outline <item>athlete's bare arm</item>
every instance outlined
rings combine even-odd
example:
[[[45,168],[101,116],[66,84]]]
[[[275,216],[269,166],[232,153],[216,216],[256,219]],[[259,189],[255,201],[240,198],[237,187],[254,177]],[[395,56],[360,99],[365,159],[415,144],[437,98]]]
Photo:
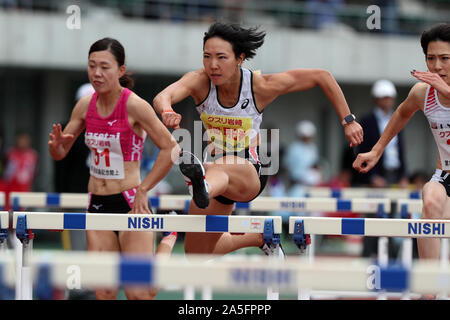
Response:
[[[362,173],[366,173],[376,165],[388,143],[401,131],[416,111],[423,109],[425,94],[427,85],[423,83],[417,83],[410,91],[407,98],[401,103],[394,113],[381,136],[378,141],[373,147],[371,151],[367,153],[359,154],[353,164],[353,168]]]
[[[162,122],[168,127],[178,129],[181,121],[181,115],[173,111],[172,105],[177,103],[183,100],[189,96],[193,97],[196,104],[200,103],[207,95],[209,91],[209,79],[205,71],[203,69],[186,73],[182,78],[170,85],[162,91],[154,98],[153,103],[155,110],[162,115]]]
[[[330,72],[322,69],[293,69],[281,73],[262,75],[254,74],[254,81],[255,103],[261,111],[274,100],[281,95],[293,92],[303,91],[319,86],[333,105],[341,121],[351,113],[342,90]],[[359,145],[363,139],[363,132],[361,126],[355,120],[344,128],[346,137],[352,146]]]
[[[48,141],[50,155],[56,160],[60,160],[64,158],[67,154],[77,138],[85,128],[85,124],[84,120],[88,109],[90,100],[93,95],[89,95],[79,100],[75,106],[72,112],[71,117],[69,122],[63,130],[61,124],[53,124],[51,133],[49,135],[49,143]]]

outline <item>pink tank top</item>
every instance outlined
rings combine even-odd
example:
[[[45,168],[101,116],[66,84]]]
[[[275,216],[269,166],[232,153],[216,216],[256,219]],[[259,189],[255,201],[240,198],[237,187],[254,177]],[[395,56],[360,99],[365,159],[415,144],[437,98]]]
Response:
[[[147,135],[141,137],[134,132],[129,123],[127,109],[127,101],[132,91],[125,87],[111,115],[103,117],[98,114],[96,105],[98,96],[97,93],[93,93],[85,119],[86,132],[85,135],[85,143],[91,151],[90,158],[90,174],[98,178],[107,179],[124,179],[124,161],[137,161],[141,160],[144,142]]]

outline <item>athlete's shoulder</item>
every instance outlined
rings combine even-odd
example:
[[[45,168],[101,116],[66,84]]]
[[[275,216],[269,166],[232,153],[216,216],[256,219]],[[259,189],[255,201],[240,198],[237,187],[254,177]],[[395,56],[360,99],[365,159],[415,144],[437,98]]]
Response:
[[[417,83],[410,89],[409,96],[410,97],[416,102],[419,104],[423,104],[429,85],[425,83],[421,82]]]
[[[79,99],[75,105],[75,106],[72,113],[74,117],[80,117],[84,119],[86,115],[90,105],[93,94],[89,94]]]
[[[201,83],[206,84],[204,83],[209,83],[209,77],[205,69],[197,69],[199,70],[191,71],[190,71],[184,74],[185,75],[181,78],[186,80],[190,83],[193,84],[197,84]]]

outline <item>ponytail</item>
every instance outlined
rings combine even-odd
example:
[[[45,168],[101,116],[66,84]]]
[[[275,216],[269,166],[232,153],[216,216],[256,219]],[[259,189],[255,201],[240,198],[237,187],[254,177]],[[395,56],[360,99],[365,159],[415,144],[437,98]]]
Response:
[[[133,89],[134,85],[134,80],[131,76],[131,74],[130,72],[126,72],[119,80],[121,86],[129,89]]]

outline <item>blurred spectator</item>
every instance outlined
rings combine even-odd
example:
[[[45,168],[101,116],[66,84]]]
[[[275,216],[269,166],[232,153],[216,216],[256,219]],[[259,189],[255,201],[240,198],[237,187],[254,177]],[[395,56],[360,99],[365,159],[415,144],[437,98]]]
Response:
[[[38,153],[32,147],[32,143],[30,135],[25,132],[21,132],[16,135],[14,147],[7,151],[4,160],[4,169],[3,174],[5,193],[5,210],[10,210],[9,195],[10,192],[30,192],[37,174],[38,163],[39,159]]]
[[[225,0],[223,1],[224,9],[224,16],[226,20],[232,23],[241,23],[243,19],[243,17],[245,13],[245,9],[246,3],[249,0]]]
[[[331,25],[339,23],[338,11],[346,6],[343,0],[306,0],[306,7],[310,20],[309,27],[317,29],[323,28]]]
[[[408,181],[402,132],[400,132],[387,146],[380,160],[377,164],[368,174],[356,174],[358,185],[368,185],[372,187],[379,187],[384,188],[394,184],[404,188],[408,186]],[[369,152],[379,139],[381,134],[384,130],[392,115],[396,100],[397,93],[394,84],[388,80],[380,80],[375,82],[372,88],[371,93],[374,99],[375,107],[372,112],[362,117],[360,124],[363,128],[364,132],[364,141],[358,148],[359,153]]]
[[[317,165],[319,158],[318,149],[316,144],[314,141],[316,133],[316,127],[310,120],[304,120],[297,123],[296,130],[297,139],[287,147],[286,153],[283,162],[283,164],[286,170],[291,184],[296,184],[308,186],[313,186],[318,185],[321,181],[320,169],[319,171]]]
[[[409,181],[406,168],[405,153],[402,135],[401,131],[397,136],[392,139],[376,166],[368,174],[363,174],[353,171],[355,182],[354,186],[366,186],[378,188],[386,188],[392,185],[397,185],[403,188],[408,187]],[[362,153],[370,151],[380,137],[392,115],[396,100],[397,92],[393,83],[388,80],[378,80],[373,85],[371,91],[375,106],[373,110],[362,117],[360,123],[364,131],[364,140],[362,144],[356,148],[357,152]],[[362,257],[373,257],[377,255],[378,241],[378,237],[364,237]],[[399,247],[397,239],[393,238],[389,238],[388,248],[390,257],[394,257],[398,254]],[[346,152],[346,165],[351,166],[356,156],[351,149]]]

